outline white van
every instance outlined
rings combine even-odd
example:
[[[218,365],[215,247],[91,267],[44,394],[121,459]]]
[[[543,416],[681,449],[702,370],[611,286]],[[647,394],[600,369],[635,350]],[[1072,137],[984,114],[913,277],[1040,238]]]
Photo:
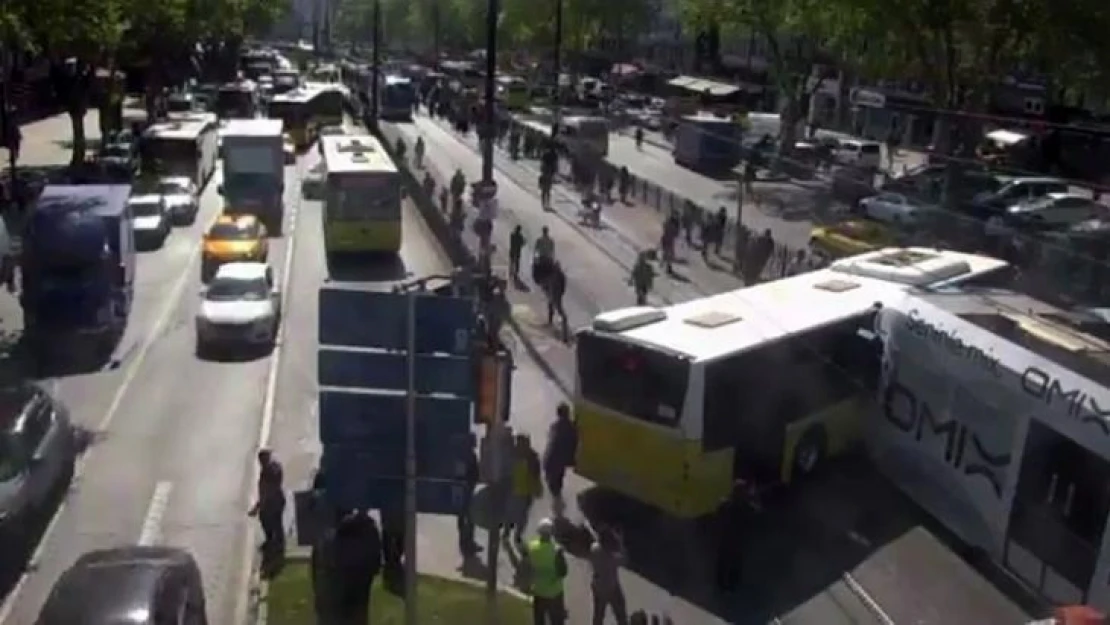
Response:
[[[880,167],[882,162],[882,153],[881,146],[878,142],[854,139],[844,139],[839,141],[839,148],[837,152],[837,159],[847,165],[852,165],[862,167]]]

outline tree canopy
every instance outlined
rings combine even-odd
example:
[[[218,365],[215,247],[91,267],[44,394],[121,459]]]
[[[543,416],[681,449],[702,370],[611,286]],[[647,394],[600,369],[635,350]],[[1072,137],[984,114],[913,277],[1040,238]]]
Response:
[[[1079,0],[1064,4],[1042,0],[682,0],[684,25],[695,31],[718,28],[722,38],[756,36],[767,42],[769,73],[779,92],[785,121],[796,121],[816,81],[810,79],[815,63],[839,68],[866,80],[909,79],[924,84],[935,107],[950,110],[980,110],[987,105],[992,84],[1008,75],[1047,76],[1057,94],[1107,96],[1106,70],[1110,67],[1110,43],[1104,35],[1110,27],[1110,5],[1101,0]]]
[[[29,50],[50,60],[55,89],[74,121],[73,161],[79,162],[84,159],[85,145],[83,122],[97,70],[113,71],[121,67],[145,67],[148,86],[154,88],[179,80],[195,54],[198,42],[205,51],[234,61],[244,37],[265,34],[290,6],[286,0],[45,0],[6,0],[0,7],[0,39],[16,49]]]
[[[384,45],[430,50],[438,27],[440,42],[445,49],[470,50],[484,47],[487,0],[381,0]],[[604,39],[620,36],[630,39],[644,31],[652,14],[650,0],[564,0],[564,45],[567,50],[589,50]],[[516,50],[548,50],[554,42],[555,1],[499,0],[499,35],[502,46]],[[350,41],[367,43],[371,41],[370,17],[374,0],[338,0],[336,36]]]

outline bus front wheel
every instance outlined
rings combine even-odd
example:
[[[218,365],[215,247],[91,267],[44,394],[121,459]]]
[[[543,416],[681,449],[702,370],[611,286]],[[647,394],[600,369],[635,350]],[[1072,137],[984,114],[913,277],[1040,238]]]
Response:
[[[818,426],[808,429],[795,446],[793,478],[805,477],[816,471],[821,465],[825,458],[827,446],[826,434],[823,428]]]

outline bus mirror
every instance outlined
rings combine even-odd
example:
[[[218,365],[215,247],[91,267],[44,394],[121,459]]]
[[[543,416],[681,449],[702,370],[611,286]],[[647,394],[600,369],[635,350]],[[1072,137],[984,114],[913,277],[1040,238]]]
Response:
[[[217,192],[220,196],[224,195],[224,186],[221,184],[217,186]]]

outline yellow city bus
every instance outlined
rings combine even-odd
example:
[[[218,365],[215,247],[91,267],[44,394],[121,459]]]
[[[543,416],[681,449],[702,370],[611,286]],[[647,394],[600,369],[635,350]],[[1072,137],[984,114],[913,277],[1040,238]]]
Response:
[[[500,76],[497,78],[499,95],[507,109],[514,111],[527,111],[531,103],[531,90],[527,82],[523,78],[512,76]]]
[[[325,199],[322,214],[326,253],[373,253],[396,254],[400,250],[402,235],[401,194],[401,177],[393,162],[376,138],[370,136],[337,135],[320,137],[325,175]]]
[[[314,116],[310,106],[314,93],[308,90],[300,88],[289,92],[273,95],[268,106],[268,117],[283,120],[285,131],[290,137],[298,150],[306,149],[316,141],[320,125]]]
[[[741,478],[763,489],[788,483],[819,470],[824,461],[855,446],[861,418],[872,403],[882,364],[871,342],[860,336],[871,329],[877,304],[895,301],[914,288],[968,283],[1009,274],[1007,263],[991,258],[939,250],[889,248],[836,262],[825,269],[663,308],[637,307],[603,313],[577,335],[575,413],[579,433],[576,472],[595,483],[678,518],[698,518],[714,511],[729,493],[735,481]]]
[[[306,83],[306,89],[310,94],[308,106],[312,117],[319,126],[342,126],[344,119],[344,109],[348,95],[347,88],[340,83],[311,83]]]

